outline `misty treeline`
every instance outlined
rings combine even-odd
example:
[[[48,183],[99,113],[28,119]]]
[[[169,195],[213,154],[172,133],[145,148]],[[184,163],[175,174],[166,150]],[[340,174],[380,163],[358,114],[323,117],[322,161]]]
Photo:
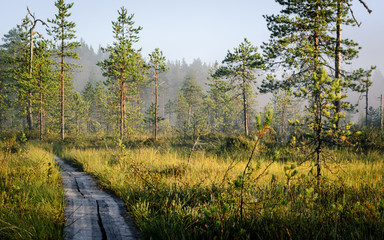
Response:
[[[344,71],[343,66],[352,62],[358,55],[359,47],[353,40],[341,38],[342,26],[357,26],[351,10],[351,0],[326,1],[300,1],[276,0],[283,10],[278,15],[264,16],[271,34],[270,39],[259,48],[246,39],[228,52],[222,63],[207,64],[198,59],[189,64],[184,61],[169,61],[160,49],[155,49],[148,56],[144,56],[141,49],[136,47],[142,28],[134,22],[134,16],[123,7],[119,10],[119,18],[113,21],[111,30],[115,41],[109,46],[95,50],[83,41],[76,42],[75,23],[70,21],[70,10],[73,4],[67,4],[62,0],[55,2],[58,12],[55,19],[41,20],[27,9],[25,19],[16,27],[3,36],[0,51],[1,62],[0,69],[0,128],[21,131],[33,138],[76,136],[90,134],[118,136],[124,138],[139,136],[156,136],[166,133],[176,133],[194,138],[213,132],[224,134],[241,134],[247,136],[256,131],[257,111],[274,111],[272,127],[280,141],[287,142],[292,133],[303,127],[308,130],[320,149],[326,136],[336,135],[340,140],[349,135],[350,123],[344,119],[346,113],[354,110],[345,100],[347,91],[366,92],[370,84],[370,75],[374,68],[366,70]],[[258,96],[265,93],[272,93],[271,101],[266,107],[257,110]],[[374,109],[370,109],[371,124],[380,126],[380,113]],[[36,32],[36,25],[44,26],[47,32]]]

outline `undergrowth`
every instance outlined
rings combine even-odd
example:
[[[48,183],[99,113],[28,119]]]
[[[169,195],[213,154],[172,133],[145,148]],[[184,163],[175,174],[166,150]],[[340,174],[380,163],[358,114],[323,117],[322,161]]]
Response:
[[[261,150],[251,161],[245,177],[243,173],[249,156],[249,146],[253,146],[251,140],[229,140],[228,146],[235,144],[239,145],[232,149],[223,147],[222,153],[202,147],[193,152],[190,163],[187,149],[170,144],[165,148],[150,144],[140,147],[128,147],[120,141],[113,147],[99,149],[91,148],[56,147],[61,156],[74,162],[79,166],[96,177],[101,185],[112,190],[125,201],[127,208],[145,239],[375,239],[382,239],[384,235],[384,167],[381,154],[372,153],[371,161],[364,160],[365,154],[344,149],[338,150],[329,149],[336,158],[343,156],[340,161],[329,163],[321,181],[315,178],[314,165],[310,162],[302,162],[302,154],[293,147],[280,148],[272,153]]]
[[[14,138],[5,139],[0,142],[0,195],[0,239],[62,239],[62,231],[64,224],[64,209],[63,205],[64,199],[60,174],[51,154],[31,144],[25,144],[22,138],[18,140]]]

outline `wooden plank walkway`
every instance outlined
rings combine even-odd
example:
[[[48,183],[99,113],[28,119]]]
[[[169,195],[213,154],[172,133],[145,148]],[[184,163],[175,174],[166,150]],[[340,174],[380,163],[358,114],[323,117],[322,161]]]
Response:
[[[66,201],[65,210],[65,214],[66,220],[64,230],[65,240],[81,240],[102,239],[100,240],[113,239],[119,240],[126,239],[131,240],[140,238],[138,232],[135,228],[125,209],[124,203],[116,197],[100,189],[95,182],[93,178],[85,173],[80,171],[68,164],[62,159],[56,156],[56,162],[62,167],[62,178]]]

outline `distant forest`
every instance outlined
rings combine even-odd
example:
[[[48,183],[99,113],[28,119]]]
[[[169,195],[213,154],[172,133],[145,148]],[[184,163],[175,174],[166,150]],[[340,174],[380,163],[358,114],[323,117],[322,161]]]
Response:
[[[312,121],[317,121],[320,136],[327,129],[339,130],[350,126],[349,121],[382,128],[382,113],[377,100],[380,95],[380,85],[372,85],[382,81],[382,74],[374,68],[347,70],[341,68],[356,58],[359,50],[357,42],[342,39],[335,41],[334,17],[342,17],[345,25],[351,24],[351,15],[337,16],[333,5],[325,6],[333,10],[326,13],[318,30],[304,20],[313,16],[303,14],[302,19],[288,20],[306,25],[304,29],[284,29],[293,23],[283,22],[294,13],[287,14],[280,19],[275,16],[265,17],[271,32],[271,40],[259,48],[255,46],[245,38],[238,46],[228,50],[227,56],[218,63],[204,63],[199,58],[188,64],[185,60],[171,60],[158,48],[146,57],[134,44],[140,40],[141,27],[134,24],[132,17],[123,6],[119,11],[119,17],[112,27],[115,40],[113,44],[104,48],[94,49],[83,40],[77,41],[74,22],[68,22],[72,5],[59,1],[57,7],[62,16],[46,20],[52,25],[47,30],[48,40],[34,30],[37,24],[47,24],[27,10],[26,18],[17,26],[4,35],[0,51],[1,69],[0,129],[11,131],[21,131],[31,138],[54,138],[60,135],[63,141],[66,135],[73,137],[91,134],[119,136],[125,138],[144,136],[157,138],[157,134],[176,133],[193,137],[209,133],[249,135],[257,129],[258,115],[273,111],[274,115],[272,125],[278,137],[287,141],[297,127],[294,120],[314,131]],[[355,118],[358,108],[360,112],[359,120]],[[349,51],[340,51],[341,45]],[[328,44],[317,44],[328,40]],[[347,98],[347,93],[355,98]],[[266,92],[269,99],[265,101]],[[365,101],[365,107],[360,106]]]
[[[167,102],[176,99],[178,89],[182,87],[183,81],[187,78],[193,78],[201,87],[205,92],[208,88],[207,82],[208,84],[209,71],[214,66],[210,63],[203,62],[199,59],[194,59],[192,63],[188,64],[184,59],[172,61],[168,60],[166,63],[168,70],[160,75],[161,86],[160,103],[162,110]],[[108,56],[102,52],[101,47],[96,50],[82,39],[80,40],[81,46],[75,50],[79,55],[79,60],[75,61],[81,66],[73,74],[74,91],[82,92],[89,81],[94,87],[99,82],[104,82],[107,78],[103,76],[102,71],[96,64],[104,59]],[[143,102],[149,105],[153,99],[152,88],[154,87],[144,86],[142,94]]]

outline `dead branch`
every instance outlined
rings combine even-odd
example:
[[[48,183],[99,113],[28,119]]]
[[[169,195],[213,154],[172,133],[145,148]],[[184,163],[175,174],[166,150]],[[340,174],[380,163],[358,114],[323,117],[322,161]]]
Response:
[[[373,12],[372,11],[371,8],[370,10],[366,3],[362,0],[359,0],[360,3],[363,4],[364,8],[365,7],[369,14]]]

